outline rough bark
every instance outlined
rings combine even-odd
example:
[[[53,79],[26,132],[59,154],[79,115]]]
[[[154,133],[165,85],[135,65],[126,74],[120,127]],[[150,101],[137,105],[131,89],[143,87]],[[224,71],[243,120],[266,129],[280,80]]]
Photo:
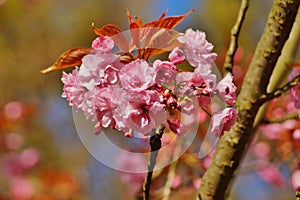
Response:
[[[256,49],[243,83],[240,93],[238,97],[236,106],[239,112],[237,120],[234,126],[221,138],[210,166],[202,178],[201,186],[199,190],[198,198],[202,200],[223,200],[228,185],[233,178],[234,174],[235,173],[251,139],[253,134],[253,123],[258,110],[263,102],[259,100],[261,96],[266,93],[267,86],[271,75],[284,44],[288,37],[292,27],[299,6],[300,0],[275,0],[267,21],[265,28]]]

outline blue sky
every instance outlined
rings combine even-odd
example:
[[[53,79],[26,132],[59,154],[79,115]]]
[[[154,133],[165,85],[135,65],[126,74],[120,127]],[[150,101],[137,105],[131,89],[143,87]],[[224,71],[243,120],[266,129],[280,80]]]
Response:
[[[204,0],[163,0],[159,1],[159,0],[155,2],[155,9],[158,13],[162,13],[164,10],[168,9],[168,15],[179,15],[183,14],[193,8],[197,9],[198,8],[199,8],[203,1]]]

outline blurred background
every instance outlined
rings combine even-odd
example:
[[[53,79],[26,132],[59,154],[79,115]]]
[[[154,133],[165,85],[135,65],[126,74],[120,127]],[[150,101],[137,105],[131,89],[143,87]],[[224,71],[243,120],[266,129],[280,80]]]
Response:
[[[158,18],[164,10],[168,10],[168,15],[181,15],[193,8],[197,10],[188,17],[175,29],[181,32],[190,27],[206,32],[208,40],[215,45],[214,51],[219,55],[216,62],[221,68],[230,37],[230,31],[238,11],[240,1],[236,0],[223,1],[219,0],[188,0],[184,1],[176,0],[142,0],[138,1],[122,0],[84,0],[0,0],[0,172],[0,200],[9,199],[17,200],[30,199],[56,200],[79,199],[107,200],[114,199],[126,199],[127,190],[131,186],[121,180],[118,172],[102,164],[92,157],[81,142],[75,128],[71,109],[65,99],[61,98],[62,84],[60,80],[62,72],[57,70],[46,75],[39,74],[40,70],[51,65],[62,52],[70,48],[84,46],[88,48],[95,37],[91,27],[92,21],[99,27],[108,23],[116,24],[124,30],[128,30],[128,23],[125,9],[128,8],[133,16],[138,16],[145,22],[151,21]],[[264,26],[272,1],[251,1],[249,11],[240,38],[239,61],[241,66],[236,73],[241,78],[248,63]],[[238,183],[234,188],[233,199],[288,199],[293,197],[293,192],[288,184],[279,188],[263,181],[255,172],[239,176]]]

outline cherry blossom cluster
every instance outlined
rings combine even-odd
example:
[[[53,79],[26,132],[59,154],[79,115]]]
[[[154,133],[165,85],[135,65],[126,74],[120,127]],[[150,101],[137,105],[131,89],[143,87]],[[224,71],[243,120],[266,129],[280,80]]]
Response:
[[[62,96],[68,100],[71,106],[78,110],[82,110],[85,114],[87,118],[98,122],[95,129],[96,133],[100,133],[103,128],[111,128],[124,132],[125,136],[132,137],[134,130],[145,135],[149,135],[153,129],[157,129],[162,125],[167,125],[171,131],[179,135],[186,133],[187,127],[181,123],[180,119],[174,119],[171,113],[180,112],[189,115],[202,107],[208,106],[211,102],[213,96],[216,95],[229,106],[234,106],[236,98],[236,87],[233,83],[233,78],[231,74],[227,74],[223,79],[218,82],[216,76],[212,71],[212,66],[217,55],[212,53],[213,45],[207,41],[205,33],[198,30],[187,29],[185,33],[180,35],[177,39],[182,45],[182,47],[176,47],[168,54],[168,60],[156,60],[151,64],[147,60],[138,58],[128,63],[121,62],[121,55],[112,52],[115,45],[113,39],[106,36],[96,38],[92,43],[93,52],[83,57],[81,67],[75,69],[70,73],[63,73],[62,81],[64,84],[64,91]],[[211,122],[211,132],[219,136],[230,129],[236,118],[237,112],[234,108],[228,107],[212,115]],[[185,62],[193,67],[193,71],[185,71],[179,70],[178,65]],[[197,98],[198,107],[193,103],[192,98]]]

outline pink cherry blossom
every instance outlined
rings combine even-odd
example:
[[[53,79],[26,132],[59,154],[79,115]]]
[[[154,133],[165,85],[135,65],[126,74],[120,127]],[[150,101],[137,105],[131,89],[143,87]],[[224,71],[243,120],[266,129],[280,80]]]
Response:
[[[179,188],[182,183],[182,179],[180,175],[178,174],[174,175],[174,176],[171,183],[171,188],[174,189]]]
[[[300,129],[296,129],[295,131],[294,129],[293,135],[293,139],[296,140],[300,140]]]
[[[182,124],[180,120],[175,119],[173,120],[169,120],[167,121],[170,129],[171,131],[178,135],[184,135],[187,131],[188,128],[183,124]]]
[[[282,125],[279,123],[273,123],[269,124],[266,124],[260,125],[259,129],[262,131],[263,135],[266,139],[274,140],[279,138],[280,134],[280,133],[282,130]]]
[[[152,86],[155,82],[156,74],[153,68],[150,67],[148,63],[144,60],[138,60],[140,59],[133,61],[123,67],[120,72],[120,78],[121,84],[123,88],[129,91],[138,92],[144,91],[145,90]]]
[[[211,66],[207,64],[208,65],[203,65],[200,67],[195,68],[194,72],[183,72],[179,73],[176,77],[176,83],[177,83],[179,87],[177,91],[177,95],[184,94],[189,94],[195,96],[197,96],[198,104],[203,107],[209,104],[211,101],[215,87],[216,87],[216,75],[212,74],[211,71]]]
[[[299,191],[300,191],[300,171],[299,169],[295,171],[292,175],[291,179],[292,185],[294,190]]]
[[[299,83],[291,89],[290,90],[291,99],[294,103],[296,108],[300,108],[300,83]],[[300,68],[293,68],[293,69],[290,75],[289,76],[289,81],[290,81],[297,76],[300,75]]]
[[[196,103],[191,100],[193,99],[188,98],[184,98],[178,103],[180,104],[181,112],[186,114],[189,115],[190,115],[198,111],[197,107],[198,106],[194,104]]]
[[[114,54],[90,54],[85,56],[82,60],[82,64],[79,71],[78,76],[81,82],[81,85],[85,86],[88,90],[92,90],[97,86],[104,87],[115,84],[118,80],[117,76],[119,71],[122,66],[119,61],[119,56]]]
[[[269,183],[273,184],[277,186],[283,186],[284,182],[284,178],[283,177],[277,168],[273,165],[268,165],[259,170],[258,173],[263,180]]]
[[[95,121],[96,119],[96,104],[95,106],[96,100],[95,91],[90,90],[85,93],[84,92],[83,101],[79,106],[78,104],[78,109],[82,110],[84,113],[87,119],[92,119],[90,120]]]
[[[103,54],[104,53],[111,53],[111,49],[112,50],[114,46],[114,42],[110,37],[106,36],[102,37],[97,37],[92,43],[92,48],[94,49],[95,53]]]
[[[213,48],[213,45],[206,40],[206,36],[205,33],[198,30],[196,31],[191,30],[193,29],[187,29],[184,35],[179,37],[178,40],[179,42],[184,43],[184,50],[186,54],[187,59],[190,64],[195,67],[200,66],[204,64],[209,64],[213,63],[216,58],[217,54],[211,52]]]
[[[23,106],[24,107],[23,103],[17,101],[14,101],[7,103],[4,108],[4,115],[7,119],[11,120],[15,120],[19,119],[22,115],[24,111],[24,110]]]
[[[174,77],[178,70],[176,66],[171,62],[166,61],[156,60],[153,64],[153,68],[156,72],[156,77],[155,82],[159,84],[167,84],[173,81]]]
[[[255,144],[251,149],[252,152],[257,158],[262,159],[266,159],[270,154],[271,150],[270,145],[269,145],[265,142],[259,142]]]
[[[64,73],[62,79],[65,84],[64,87],[64,92],[62,96],[67,98],[68,99],[71,106],[78,110],[82,110],[84,113],[87,119],[96,120],[97,100],[97,92],[98,88],[93,90],[89,90],[84,86],[82,84],[78,79],[79,78],[75,78],[77,74],[77,69],[72,72],[72,73],[68,74]]]
[[[103,127],[108,128],[106,127],[110,127],[114,128],[116,123],[113,117],[113,110],[115,105],[112,103],[113,95],[113,87],[108,87],[104,88],[100,88],[96,90],[95,99],[96,114],[98,122],[97,126],[95,127],[99,130],[97,132],[101,131],[102,126]]]
[[[179,64],[181,63],[185,60],[185,56],[184,53],[179,47],[175,47],[169,55],[168,57],[169,61],[175,64]]]
[[[127,106],[123,111],[122,115],[124,123],[127,127],[137,131],[145,135],[151,134],[152,129],[157,128],[166,121],[167,115],[165,109],[165,105],[161,103],[163,100],[160,94],[154,91],[144,91],[136,94],[128,95],[128,102]]]
[[[229,73],[227,73],[225,77],[217,84],[216,89],[218,92],[219,97],[229,105],[232,106],[235,104],[236,98],[236,90],[237,88],[232,81],[233,81],[233,76]]]
[[[193,185],[195,189],[199,189],[201,184],[201,178],[198,178],[193,180]]]
[[[237,110],[236,110],[233,108],[226,108],[215,114],[214,113],[211,120],[210,129],[211,129],[210,131],[217,136],[222,136],[224,133],[224,131],[229,131],[232,125],[234,124],[237,117]]]
[[[24,178],[20,177],[16,178],[13,178],[10,182],[10,194],[12,199],[17,199],[22,200],[31,199],[36,191],[35,192],[35,188],[32,182]]]
[[[27,169],[31,168],[37,164],[39,162],[40,158],[40,152],[33,148],[29,148],[22,151],[19,156],[19,161],[22,168]]]
[[[192,85],[192,87],[210,88],[212,90],[215,88],[216,84],[216,75],[212,74],[211,67],[211,65],[206,64],[208,65],[203,65],[200,67],[195,68],[194,72],[183,72],[179,73],[176,77],[176,82],[178,85],[182,84],[186,84],[188,87],[189,89]]]
[[[66,98],[69,102],[69,105],[74,107],[75,109],[79,109],[79,106],[84,103],[85,99],[84,98],[86,92],[88,91],[87,88],[82,85],[78,78],[78,70],[77,68],[72,71],[72,72],[68,74],[65,72],[63,72],[62,81],[64,84],[63,92],[62,97]]]
[[[0,165],[2,172],[2,173],[5,177],[10,178],[20,176],[25,173],[26,170],[20,165],[19,159],[19,155],[17,154],[12,154],[14,155],[4,156],[1,158],[1,162]]]

